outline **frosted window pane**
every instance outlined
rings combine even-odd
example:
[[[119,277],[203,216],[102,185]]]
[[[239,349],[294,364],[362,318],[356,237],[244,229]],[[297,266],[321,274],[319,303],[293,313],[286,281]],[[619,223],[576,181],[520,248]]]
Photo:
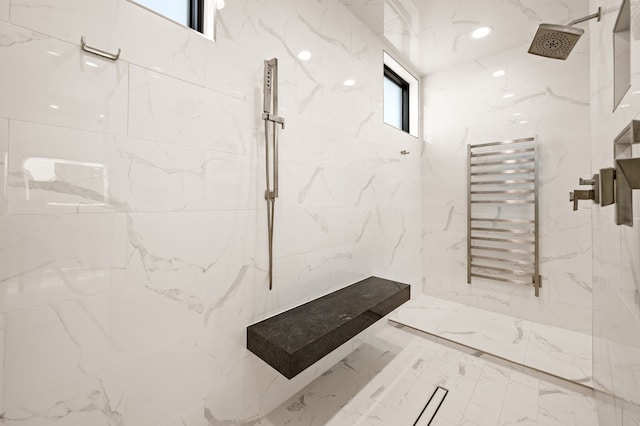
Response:
[[[189,0],[135,0],[136,2],[169,18],[188,27],[189,25]]]
[[[385,123],[389,124],[399,129],[402,129],[402,90],[399,86],[385,76],[384,81],[384,119]]]

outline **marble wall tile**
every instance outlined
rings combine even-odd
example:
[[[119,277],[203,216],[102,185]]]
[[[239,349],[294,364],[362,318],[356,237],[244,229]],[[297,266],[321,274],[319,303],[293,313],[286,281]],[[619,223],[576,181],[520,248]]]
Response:
[[[268,5],[252,0],[231,1],[219,15],[218,42],[214,43],[125,1],[17,0],[11,3],[12,24],[0,22],[0,30],[11,45],[0,50],[10,67],[0,72],[12,101],[0,102],[0,113],[11,129],[9,215],[0,218],[6,258],[1,260],[6,276],[0,279],[0,314],[7,312],[6,363],[12,372],[5,380],[11,418],[16,425],[29,416],[46,425],[57,408],[67,410],[65,423],[176,424],[246,419],[265,414],[364,341],[358,337],[290,383],[245,350],[246,325],[373,274],[409,282],[420,281],[419,229],[420,142],[381,123],[381,43],[337,1],[310,3],[281,0]],[[277,204],[273,291],[268,291],[262,105],[263,59],[280,58],[280,108],[288,126],[280,132],[281,188]],[[79,52],[78,39],[83,34],[91,45],[108,50],[122,49],[122,58],[114,64]],[[45,94],[73,101],[71,109],[44,99]],[[312,60],[304,63],[295,57],[302,48],[312,51]],[[351,89],[341,84],[348,77],[358,81]],[[402,148],[415,153],[401,158]]]
[[[88,43],[104,50],[111,51],[117,51],[117,45],[109,43],[111,34],[117,21],[119,1],[106,1],[92,0],[88,1],[76,0],[65,0],[57,2],[34,0],[9,1],[11,12],[11,21],[16,24],[46,34],[73,44],[79,45],[81,36],[85,36]]]
[[[0,311],[7,312],[108,291],[124,287],[125,245],[126,218],[119,215],[96,215],[65,215],[51,216],[27,215],[7,216],[0,218],[0,227],[2,231],[0,262],[2,273],[0,279]]]
[[[12,126],[9,196],[12,214],[33,213],[39,214],[113,211],[118,212],[143,211],[176,211],[233,208],[256,208],[248,203],[256,199],[254,186],[258,183],[256,173],[245,173],[247,169],[255,168],[256,157],[246,157],[210,152],[197,148],[130,138],[13,121]],[[241,179],[245,179],[247,184],[240,184]]]
[[[138,212],[164,212],[202,210],[206,208],[205,202],[207,181],[206,172],[208,166],[207,153],[202,149],[158,142],[154,142],[118,136],[110,148],[109,157],[109,193],[110,207],[117,211],[123,210]]]
[[[88,130],[124,134],[126,130],[128,67],[126,63],[109,61],[81,52],[78,47],[30,30],[0,21],[0,33],[6,42],[0,49],[0,58],[5,65],[0,73],[0,88],[6,95],[0,101],[0,116],[17,119]]]
[[[145,288],[139,288],[115,292],[14,312],[7,314],[7,337],[6,364],[11,372],[5,379],[5,399],[7,409],[63,388],[78,384],[85,380],[111,371],[117,368],[156,354],[165,348],[193,338],[202,331],[202,316],[187,309],[180,304]]]
[[[184,80],[203,85],[205,81],[205,50],[210,43],[213,47],[213,42],[183,26],[127,0],[107,1],[89,1],[65,0],[61,2],[21,0],[11,3],[11,19],[13,23],[30,28],[74,44],[79,45],[81,35],[86,37],[87,43],[100,49],[115,52],[121,48],[121,60],[137,64]]]
[[[191,407],[197,401],[201,401],[212,392],[215,384],[211,379],[211,358],[197,344],[195,340],[163,350],[149,358],[116,372],[126,378],[124,389],[125,412],[126,424],[145,425],[158,425]],[[204,415],[201,405],[200,407],[200,416]]]
[[[598,415],[601,422],[614,425],[633,424],[637,417],[637,396],[640,392],[640,383],[637,376],[638,343],[636,337],[640,328],[637,295],[637,272],[640,268],[637,251],[638,241],[637,223],[631,228],[614,225],[615,209],[603,208],[593,212],[594,222],[594,373],[601,391],[597,393]],[[593,97],[592,115],[593,127],[591,150],[593,157],[600,160],[593,164],[594,169],[611,166],[613,162],[612,140],[631,120],[638,117],[640,109],[637,87],[640,82],[638,70],[638,39],[631,27],[631,88],[624,97],[619,108],[613,111],[613,67],[614,55],[611,34],[618,15],[621,2],[610,0],[603,5],[605,13],[601,22],[596,28],[592,28],[591,47],[593,54],[591,64],[591,82]],[[637,3],[630,2],[632,23],[637,15]],[[591,1],[592,8],[597,5]]]
[[[75,130],[54,126],[43,125],[13,120],[11,124],[8,194],[10,214],[54,214],[84,212],[100,212],[123,209],[114,206],[110,200],[111,175],[110,171],[113,165],[111,161],[114,139],[112,135]]]
[[[425,145],[422,155],[423,264],[425,292],[476,306],[549,324],[589,332],[591,325],[590,317],[591,293],[578,286],[590,287],[591,237],[590,205],[581,205],[581,211],[572,215],[566,194],[576,186],[578,178],[590,175],[589,124],[589,98],[588,46],[582,45],[563,66],[562,72],[553,61],[543,61],[529,55],[522,55],[522,49],[510,49],[484,58],[479,62],[428,75],[424,80]],[[536,135],[539,148],[539,178],[541,275],[550,286],[544,287],[540,298],[533,297],[531,289],[490,283],[477,280],[470,286],[466,284],[466,148],[468,144],[518,138]],[[507,69],[506,77],[493,78],[491,69]]]
[[[254,156],[228,153],[217,151],[207,151],[204,176],[205,180],[203,205],[209,210],[261,210],[266,208],[266,202],[264,198],[265,185],[264,180],[265,168],[264,159]],[[295,194],[285,189],[290,183],[290,178],[283,176],[287,169],[281,164],[281,187],[278,201],[275,207],[280,208],[285,200],[293,199]]]
[[[4,369],[5,347],[5,334],[6,323],[5,314],[1,314],[0,317],[0,381],[4,384]],[[4,385],[0,387],[0,413],[4,413]]]
[[[7,315],[5,346],[4,405],[6,410],[64,388],[78,385],[88,378],[88,373],[79,361],[81,352],[74,338],[70,333],[64,320],[54,306],[45,306],[26,310],[17,311]]]
[[[8,2],[3,2],[0,6],[0,20],[9,21],[10,15],[10,3]]]
[[[262,267],[266,252],[266,229],[257,227],[258,216],[254,213],[231,211],[213,213],[135,214],[129,218],[128,231],[129,238],[128,247],[127,282],[129,286],[144,285],[194,312],[201,314],[209,309],[207,300],[222,306],[230,296],[247,272]],[[156,231],[158,226],[164,227],[165,231],[162,235]],[[211,293],[220,295],[210,299],[204,296]],[[264,241],[264,245],[257,246],[256,241]],[[257,233],[256,229],[264,229],[264,233]]]
[[[186,425],[201,426],[208,426],[208,422],[205,416],[205,412],[204,403],[200,402],[174,417],[160,424],[163,426],[182,426]]]
[[[204,148],[220,151],[250,155],[257,155],[258,125],[262,123],[259,117],[257,106],[205,89],[195,85],[135,66],[130,66],[129,135],[138,138]]]
[[[6,214],[7,210],[7,194],[8,190],[7,185],[8,164],[9,156],[8,158],[9,140],[9,121],[5,119],[0,119],[0,215]]]
[[[6,425],[15,426],[27,422],[42,425],[51,425],[62,422],[70,426],[123,424],[125,416],[125,404],[123,397],[124,378],[113,375],[109,375],[87,380],[77,385],[9,409],[4,415],[3,421]]]

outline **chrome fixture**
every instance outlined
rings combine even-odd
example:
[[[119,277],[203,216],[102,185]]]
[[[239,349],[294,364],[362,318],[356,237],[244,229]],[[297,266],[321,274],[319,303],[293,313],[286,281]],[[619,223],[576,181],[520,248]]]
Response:
[[[551,58],[565,60],[568,56],[584,32],[583,29],[572,27],[575,25],[593,19],[601,20],[601,7],[598,7],[598,12],[573,21],[566,25],[548,24],[544,23],[539,25],[528,52],[535,55]]]
[[[285,122],[284,118],[278,116],[278,61],[276,57],[272,59],[264,61],[264,84],[263,91],[264,99],[262,119],[264,120],[265,128],[265,138],[266,184],[265,197],[267,204],[268,240],[269,262],[269,289],[271,290],[273,286],[273,244],[274,228],[275,200],[278,196],[278,171],[279,167],[278,158],[278,132],[277,126],[281,125],[284,130]]]
[[[587,179],[579,178],[579,185],[593,186],[593,189],[585,190],[575,190],[569,194],[569,201],[573,203],[573,210],[576,211],[578,210],[578,204],[579,200],[591,200],[596,204],[600,202],[600,182],[599,175],[595,174],[591,179]]]
[[[640,157],[633,157],[634,153],[633,146],[640,143],[640,120],[634,120],[614,139],[614,154],[615,168],[601,168],[599,174],[594,175],[593,179],[587,180],[580,179],[580,185],[594,185],[593,190],[577,190],[569,194],[572,203],[575,211],[579,199],[590,199],[604,207],[612,204],[616,204],[616,225],[626,225],[632,227],[634,222],[633,203],[633,190],[640,189]]]
[[[537,150],[535,137],[468,146],[467,248],[467,281],[470,285],[472,277],[494,280],[509,283],[531,285],[535,288],[535,296],[538,297],[541,284],[539,269],[539,234]]]
[[[121,53],[121,49],[118,49],[118,52],[115,54],[108,52],[92,47],[91,47],[86,44],[86,40],[83,35],[81,38],[81,49],[86,52],[94,54],[102,57],[108,59],[115,61],[119,59]]]
[[[640,120],[634,120],[614,139],[615,171],[614,175],[615,182],[616,224],[621,225],[633,226],[633,189],[640,189],[640,157],[633,159],[633,144],[640,144]]]

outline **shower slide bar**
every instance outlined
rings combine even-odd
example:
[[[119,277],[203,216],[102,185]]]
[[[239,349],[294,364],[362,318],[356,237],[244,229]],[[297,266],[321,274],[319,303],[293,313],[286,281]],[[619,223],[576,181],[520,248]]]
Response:
[[[279,174],[279,159],[278,131],[277,126],[279,125],[284,129],[286,120],[278,115],[278,62],[277,57],[264,61],[263,110],[262,119],[264,120],[265,142],[265,158],[266,188],[264,197],[267,202],[268,241],[269,263],[269,290],[273,289],[273,244],[275,217],[275,201],[278,196]]]
[[[541,287],[539,270],[538,180],[537,159],[538,155],[535,137],[503,141],[499,141],[468,146],[467,240],[467,281],[470,285],[473,277],[517,284],[533,285],[537,298]],[[524,280],[522,276],[531,276],[530,280]]]

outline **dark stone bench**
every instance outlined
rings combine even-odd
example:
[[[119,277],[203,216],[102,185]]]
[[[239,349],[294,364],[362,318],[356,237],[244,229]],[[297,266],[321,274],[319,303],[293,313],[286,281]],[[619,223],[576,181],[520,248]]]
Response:
[[[410,289],[409,285],[375,277],[371,277],[364,280],[247,327],[247,348],[290,380],[304,370],[410,299]]]

